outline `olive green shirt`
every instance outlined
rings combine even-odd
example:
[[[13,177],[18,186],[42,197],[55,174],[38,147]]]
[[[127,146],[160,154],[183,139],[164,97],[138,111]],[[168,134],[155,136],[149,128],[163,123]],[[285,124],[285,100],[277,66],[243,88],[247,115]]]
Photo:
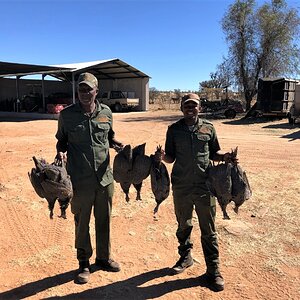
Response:
[[[67,152],[67,170],[71,178],[73,185],[82,184],[89,184],[96,175],[101,185],[105,186],[113,182],[113,176],[110,166],[109,147],[114,136],[114,132],[112,128],[113,123],[111,110],[105,105],[96,102],[96,109],[90,116],[84,113],[79,103],[74,104],[61,111],[58,120],[58,129],[56,135],[58,141],[57,146],[57,151]]]
[[[203,119],[198,119],[197,124],[190,128],[185,124],[184,117],[168,127],[165,146],[165,153],[175,159],[171,175],[171,179],[173,188],[189,188],[198,187],[203,190],[206,189],[206,183],[207,176],[206,171],[215,153],[220,150],[220,148],[215,129],[212,123]]]

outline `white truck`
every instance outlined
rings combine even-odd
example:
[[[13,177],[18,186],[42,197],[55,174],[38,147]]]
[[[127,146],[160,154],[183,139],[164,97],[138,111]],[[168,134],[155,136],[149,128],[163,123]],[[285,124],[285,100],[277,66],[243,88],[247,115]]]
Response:
[[[122,111],[131,109],[136,108],[139,106],[139,98],[134,98],[128,97],[128,93],[127,93],[120,91],[109,91],[102,93],[102,94],[98,100],[99,102],[107,105],[115,112],[120,112]]]

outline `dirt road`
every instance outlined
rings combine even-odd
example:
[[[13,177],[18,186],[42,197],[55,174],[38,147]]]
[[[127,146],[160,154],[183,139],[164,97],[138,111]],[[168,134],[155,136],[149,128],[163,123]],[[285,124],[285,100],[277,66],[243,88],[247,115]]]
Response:
[[[113,257],[121,264],[122,270],[118,273],[93,272],[87,285],[76,285],[73,281],[77,264],[74,243],[74,228],[72,214],[68,208],[66,220],[58,218],[59,211],[56,206],[54,219],[50,220],[46,202],[35,194],[26,173],[33,167],[32,155],[52,161],[55,155],[55,144],[56,120],[40,120],[8,122],[0,120],[0,224],[1,228],[0,243],[0,299],[170,299],[269,299],[300,299],[300,235],[299,231],[300,161],[300,128],[288,125],[286,120],[258,123],[236,121],[214,120],[222,149],[227,150],[239,146],[239,162],[246,171],[253,190],[253,197],[244,204],[237,215],[228,207],[231,220],[223,220],[219,207],[216,221],[219,235],[221,269],[227,285],[223,292],[215,293],[204,286],[203,278],[198,277],[206,271],[199,241],[199,228],[195,217],[193,233],[195,265],[182,274],[171,277],[169,269],[177,259],[176,224],[171,195],[160,207],[158,222],[154,221],[152,213],[155,203],[150,187],[150,178],[145,180],[142,190],[142,201],[135,201],[135,190],[130,190],[131,201],[127,203],[117,183],[113,207],[112,230],[112,245]],[[137,145],[147,141],[146,154],[152,154],[158,144],[164,144],[165,134],[168,125],[179,118],[181,112],[157,111],[142,113],[115,114],[114,127],[117,137],[126,144]],[[93,234],[94,224],[90,225]],[[115,154],[112,149],[112,160]]]

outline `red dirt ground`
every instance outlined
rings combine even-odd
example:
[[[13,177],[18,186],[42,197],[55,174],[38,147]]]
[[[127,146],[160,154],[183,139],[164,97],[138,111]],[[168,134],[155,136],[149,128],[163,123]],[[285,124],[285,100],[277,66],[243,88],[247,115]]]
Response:
[[[88,284],[78,285],[73,282],[77,265],[74,243],[74,227],[72,214],[68,208],[66,220],[58,218],[59,210],[56,206],[54,219],[50,221],[46,201],[36,195],[26,174],[33,166],[32,156],[43,157],[52,162],[55,155],[55,136],[57,120],[0,120],[0,224],[1,228],[0,245],[0,299],[170,299],[269,299],[300,299],[300,254],[299,213],[300,179],[300,128],[289,125],[286,120],[263,122],[246,122],[239,120],[212,120],[217,130],[222,149],[227,151],[239,146],[239,162],[246,171],[253,190],[253,197],[244,204],[237,215],[228,207],[231,220],[223,220],[218,206],[216,222],[219,236],[221,268],[226,284],[225,291],[216,293],[207,288],[200,276],[206,271],[199,239],[199,228],[195,217],[193,233],[195,265],[182,274],[171,277],[169,269],[177,259],[176,222],[173,210],[172,195],[161,205],[157,222],[153,218],[154,199],[150,186],[150,178],[145,179],[142,191],[142,201],[135,201],[135,190],[130,190],[131,201],[127,204],[119,185],[116,185],[112,216],[112,257],[120,263],[122,269],[120,273],[93,272]],[[154,152],[157,145],[164,143],[167,126],[180,117],[180,112],[168,111],[151,111],[140,113],[122,113],[114,115],[115,136],[125,144],[137,145],[146,142],[146,151],[149,155]],[[91,222],[91,232],[94,239],[94,224]],[[112,161],[115,154],[111,149]]]

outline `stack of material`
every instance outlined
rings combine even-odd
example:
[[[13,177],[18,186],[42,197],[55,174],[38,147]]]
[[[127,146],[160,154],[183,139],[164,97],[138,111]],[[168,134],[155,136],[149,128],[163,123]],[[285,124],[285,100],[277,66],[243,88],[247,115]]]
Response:
[[[50,218],[53,219],[53,210],[57,199],[60,205],[61,213],[60,217],[66,218],[66,210],[73,195],[72,183],[71,182],[70,177],[67,173],[64,163],[60,166],[54,164],[50,164],[45,161],[45,159],[37,159],[36,157],[32,157],[35,164],[35,168],[32,168],[31,172],[28,173],[29,178],[35,191],[41,198],[45,198],[48,203],[48,207],[50,211]]]

